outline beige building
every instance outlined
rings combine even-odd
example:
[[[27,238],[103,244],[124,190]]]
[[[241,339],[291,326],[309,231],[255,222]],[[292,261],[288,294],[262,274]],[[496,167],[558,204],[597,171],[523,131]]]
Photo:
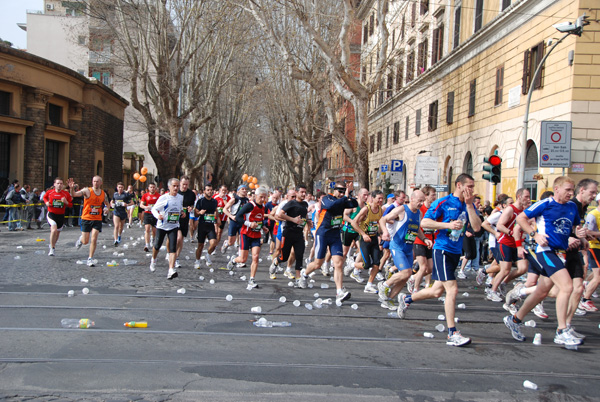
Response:
[[[462,171],[471,174],[476,178],[476,191],[487,199],[492,197],[492,184],[482,179],[483,159],[497,151],[502,160],[502,179],[497,191],[515,194],[521,153],[526,151],[525,186],[532,190],[532,198],[537,198],[563,170],[559,168],[539,168],[541,121],[572,121],[571,166],[564,172],[577,180],[586,177],[600,178],[600,26],[596,21],[585,27],[582,37],[570,35],[549,55],[539,80],[534,83],[525,151],[519,145],[519,137],[522,132],[528,89],[538,63],[563,34],[554,29],[553,24],[575,20],[585,12],[593,20],[600,18],[600,3],[596,0],[445,0],[438,1],[422,0],[418,1],[390,1],[388,24],[393,43],[388,78],[371,101],[369,119],[370,152],[369,157],[373,187],[383,185],[388,176],[381,176],[381,165],[390,165],[391,160],[403,160],[404,166],[397,188],[410,189],[423,184],[451,184]],[[363,23],[363,74],[369,74],[375,63],[371,54],[377,44],[370,41],[374,18],[364,18]],[[429,161],[429,176],[423,177],[424,169],[416,169],[417,160],[425,156]],[[376,7],[376,1],[366,1],[362,7]],[[437,182],[422,182],[434,176],[438,176]]]

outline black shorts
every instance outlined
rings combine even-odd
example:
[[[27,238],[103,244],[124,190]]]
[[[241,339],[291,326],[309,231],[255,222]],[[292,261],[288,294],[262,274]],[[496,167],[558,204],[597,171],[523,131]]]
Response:
[[[55,214],[51,212],[48,212],[47,216],[47,220],[50,226],[55,225],[56,225],[58,231],[61,231],[63,227],[64,223],[64,215],[59,214]]]
[[[181,231],[184,238],[187,237],[189,230],[189,219],[187,216],[184,218],[180,217],[179,222],[179,230]]]
[[[354,233],[342,230],[341,233],[341,237],[343,246],[350,247],[353,241],[357,240],[359,238],[359,234],[358,233]]]
[[[359,242],[359,248],[360,254],[364,263],[364,270],[368,269],[374,266],[379,266],[381,257],[381,253],[377,236],[373,236],[375,237],[371,237],[371,242],[366,242],[361,238]]]
[[[212,228],[206,227],[202,224],[200,224],[197,231],[197,237],[199,244],[204,243],[204,242],[207,238],[210,240],[216,240],[217,237],[214,225],[209,225],[213,227]]]
[[[168,253],[175,253],[177,248],[178,228],[175,228],[168,231],[161,229],[157,229],[157,233],[155,238],[154,245],[153,244],[154,249],[159,250],[163,243],[165,236],[169,239],[168,245],[169,245]]]
[[[86,220],[82,219],[81,222],[81,231],[87,233],[91,232],[93,228],[99,232],[102,232],[102,221],[100,220]]]
[[[583,257],[579,251],[567,251],[566,256],[565,268],[567,269],[572,279],[573,278],[583,278],[584,276],[583,261]]]
[[[144,214],[144,219],[143,217],[144,225],[150,225],[156,227],[157,223],[157,220],[151,212],[146,211]]]
[[[221,220],[221,222],[219,227],[222,231],[223,230],[227,222],[227,219],[225,219]]]
[[[115,216],[121,219],[122,220],[127,220],[128,216],[127,215],[127,210],[119,211],[116,209],[114,210],[113,211],[113,217]]]
[[[432,249],[431,249],[424,245],[420,244],[414,244],[413,247],[413,253],[415,257],[420,256],[428,258],[426,259],[431,259],[433,258],[433,254]]]
[[[465,236],[463,242],[463,251],[464,257],[468,260],[473,260],[476,258],[477,254],[476,248],[475,237],[473,236],[469,237]]]

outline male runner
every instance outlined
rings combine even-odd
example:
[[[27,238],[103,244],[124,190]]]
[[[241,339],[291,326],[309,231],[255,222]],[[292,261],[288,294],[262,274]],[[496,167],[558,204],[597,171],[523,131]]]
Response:
[[[217,246],[217,239],[216,230],[220,225],[220,221],[219,214],[217,210],[218,206],[218,201],[213,198],[213,187],[208,183],[204,188],[203,197],[198,199],[195,206],[195,213],[198,217],[198,232],[197,236],[198,242],[196,252],[196,260],[193,268],[200,269],[200,258],[204,245],[206,239],[208,238],[209,242],[209,246],[205,256],[206,266],[213,265],[210,256]]]
[[[342,240],[343,256],[346,261],[346,266],[344,269],[344,275],[349,275],[354,269],[354,258],[348,254],[352,246],[356,246],[356,242],[359,238],[359,235],[352,226],[353,219],[358,215],[360,211],[366,204],[370,192],[365,188],[361,188],[359,191],[356,199],[358,204],[357,208],[345,209],[343,217],[344,221],[344,225],[341,232]],[[329,271],[323,264],[322,270],[323,276],[329,276]]]
[[[183,247],[183,239],[187,237],[189,229],[189,217],[194,211],[194,207],[196,200],[196,195],[189,187],[190,180],[188,176],[182,176],[180,180],[180,188],[179,193],[183,198],[183,207],[188,211],[180,217],[179,224],[179,229],[183,236],[178,240],[175,265],[175,268],[180,268],[179,256]],[[168,238],[167,243],[167,247],[170,240]]]
[[[237,192],[227,203],[223,209],[224,214],[229,218],[229,224],[228,231],[229,237],[225,240],[221,249],[221,253],[225,254],[229,246],[233,246],[236,241],[236,238],[240,233],[242,226],[236,222],[236,215],[240,208],[250,201],[247,197],[247,186],[243,184],[238,187]]]
[[[222,233],[227,221],[227,217],[223,211],[224,208],[231,198],[228,193],[228,189],[226,185],[222,185],[219,190],[218,194],[214,196],[218,203],[217,209],[219,216],[220,224],[217,228],[217,245],[221,240]]]
[[[160,196],[156,191],[156,185],[153,183],[148,183],[148,190],[142,197],[140,203],[140,208],[145,211],[146,211],[143,215],[143,221],[145,229],[145,244],[144,251],[148,252],[155,237],[156,233],[156,229],[157,221],[151,211],[156,202]]]
[[[55,256],[55,247],[64,225],[64,216],[66,207],[72,207],[72,198],[68,191],[63,189],[63,179],[57,176],[54,181],[54,185],[53,189],[46,191],[43,197],[43,200],[48,210],[47,219],[51,229],[50,242],[48,256]]]
[[[433,256],[432,247],[434,239],[434,234],[435,230],[429,229],[422,230],[425,237],[431,241],[431,245],[428,246],[427,242],[423,241],[418,237],[415,241],[413,249],[419,268],[418,272],[410,277],[407,283],[407,291],[411,294],[419,290],[420,285],[423,278],[427,277],[431,274],[433,267]],[[435,188],[428,186],[424,186],[421,190],[425,197],[425,200],[420,208],[420,215],[422,219],[425,215],[425,214],[437,197]],[[426,284],[429,284],[429,280],[426,280]]]
[[[117,190],[114,194],[110,204],[113,209],[113,222],[114,226],[113,235],[115,248],[121,241],[121,235],[123,230],[124,224],[127,219],[127,208],[132,205],[133,207],[132,194],[124,191],[124,186],[122,182],[117,182]]]
[[[598,309],[591,300],[593,294],[596,290],[600,282],[600,193],[596,197],[598,207],[591,211],[586,218],[590,248],[588,255],[589,266],[592,271],[592,278],[587,284],[585,288],[583,298],[579,304],[579,308],[586,311],[598,311]]]

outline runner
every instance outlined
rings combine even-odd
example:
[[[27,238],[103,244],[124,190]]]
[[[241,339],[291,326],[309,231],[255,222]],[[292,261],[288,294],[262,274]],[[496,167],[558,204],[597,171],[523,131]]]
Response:
[[[279,205],[281,194],[278,190],[274,190],[269,201],[265,206],[265,214],[266,219],[265,224],[268,230],[267,237],[270,243],[270,248],[269,252],[271,259],[276,247],[276,235],[274,231],[275,230],[276,220],[274,216],[275,208]]]
[[[422,214],[421,209],[426,199],[425,194],[420,190],[416,190],[411,194],[409,203],[396,207],[389,213],[381,218],[379,222],[383,232],[382,238],[390,243],[390,248],[393,260],[398,272],[394,274],[386,281],[379,282],[378,287],[379,300],[382,302],[381,306],[390,309],[398,309],[392,300],[398,295],[411,276],[413,263],[413,245],[416,239],[420,239],[429,250],[433,245],[433,241],[425,236],[423,230],[419,227]],[[398,317],[403,318],[404,310],[398,310]]]
[[[432,278],[436,281],[432,287],[420,290],[412,295],[398,294],[398,316],[403,317],[405,311],[412,302],[425,299],[438,298],[445,292],[445,309],[448,332],[447,345],[456,346],[464,346],[471,342],[470,338],[462,336],[455,326],[455,317],[456,299],[458,288],[454,272],[459,262],[462,250],[462,243],[467,220],[471,223],[474,231],[479,231],[481,221],[478,217],[473,206],[474,194],[474,180],[469,174],[460,174],[455,181],[455,189],[453,193],[435,201],[425,215],[421,223],[422,229],[433,229],[437,230],[436,240],[433,247],[433,258],[434,262]]]
[[[287,262],[293,249],[295,258],[295,274],[296,284],[299,281],[306,244],[304,240],[304,228],[307,224],[308,205],[305,200],[306,194],[306,185],[300,184],[296,187],[295,194],[295,198],[287,202],[277,213],[277,218],[281,221],[287,221],[283,231],[281,252],[278,263]],[[276,279],[276,267],[272,266],[269,271],[271,279]]]
[[[406,203],[407,197],[405,191],[399,190],[394,193],[391,199],[388,195],[388,200],[393,200],[391,203],[383,207],[383,213],[384,217],[388,212],[389,213],[395,208]],[[390,255],[391,255],[388,241],[381,240],[381,245],[383,252],[380,263],[386,269],[391,271],[387,273],[387,277],[397,270],[392,269],[390,270],[390,265],[388,262]]]
[[[222,211],[231,198],[228,193],[228,189],[226,185],[222,185],[219,190],[219,192],[214,198],[217,200],[218,204],[217,210],[219,214],[220,225],[217,228],[217,244],[220,244],[222,234],[225,226],[227,222],[227,215]]]
[[[50,242],[48,256],[55,256],[55,247],[64,225],[65,207],[72,207],[72,198],[68,191],[63,189],[63,179],[57,176],[54,181],[54,188],[44,193],[43,200],[48,210],[47,219],[51,229]]]
[[[198,218],[199,217],[195,216],[195,213],[191,213],[189,217],[189,240],[191,244],[195,241],[196,237],[195,237],[198,226]],[[194,206],[197,201],[203,197],[202,193],[199,194],[197,190],[193,189],[192,191],[194,192],[195,197],[195,201]]]
[[[248,282],[248,290],[259,287],[255,279],[258,266],[261,243],[261,230],[267,231],[263,226],[264,214],[264,206],[268,197],[268,190],[263,187],[259,187],[255,193],[254,200],[249,202],[244,205],[237,211],[236,222],[241,228],[240,233],[240,249],[238,257],[231,258],[227,266],[230,270],[234,268],[234,263],[245,264],[248,258],[249,251],[252,250],[252,260],[250,274],[250,278]]]
[[[132,194],[124,191],[124,186],[122,182],[117,182],[117,190],[114,194],[110,204],[113,209],[113,222],[114,226],[113,235],[115,248],[121,241],[121,237],[125,221],[127,220],[128,208],[133,205]]]
[[[132,201],[131,205],[127,206],[127,215],[128,221],[127,226],[128,230],[131,226],[133,221],[134,215],[134,210],[136,206],[137,206],[139,201],[137,196],[134,190],[132,185],[128,185],[127,189],[127,193]]]
[[[497,231],[496,226],[502,214],[502,212],[506,207],[514,202],[512,198],[505,194],[499,194],[494,204],[494,208],[491,214],[486,218],[482,224],[482,228],[489,233],[488,244],[489,253],[493,259],[491,264],[480,268],[478,272],[477,271],[476,281],[479,286],[483,285],[488,274],[495,276],[500,270],[500,266],[498,262],[499,258],[497,255],[497,240],[503,234]]]
[[[309,274],[322,266],[327,250],[330,250],[332,261],[334,265],[334,280],[336,284],[336,304],[340,304],[352,296],[343,286],[343,265],[344,261],[343,254],[340,231],[343,221],[343,213],[345,209],[353,208],[357,207],[358,203],[355,199],[349,197],[353,187],[353,183],[348,181],[348,186],[336,185],[332,195],[327,195],[323,197],[321,204],[315,237],[315,260],[309,264],[307,268],[302,270],[298,285],[301,288],[306,288]]]
[[[209,246],[205,256],[205,261],[207,266],[213,265],[210,256],[214,251],[217,246],[217,239],[216,230],[220,225],[220,218],[217,210],[218,206],[218,201],[213,198],[213,187],[208,183],[204,188],[203,197],[198,199],[195,206],[195,213],[198,217],[198,232],[197,236],[198,242],[196,250],[196,260],[193,267],[200,270],[200,257],[204,247],[205,240],[209,239]]]
[[[594,304],[591,299],[600,282],[600,193],[596,198],[598,206],[588,214],[586,218],[590,247],[588,254],[589,267],[592,271],[592,278],[587,284],[585,288],[583,297],[579,305],[579,308],[586,311],[598,311],[598,308]]]
[[[419,290],[423,278],[426,278],[426,287],[428,287],[430,282],[430,277],[433,267],[433,258],[432,245],[428,245],[427,242],[421,240],[418,236],[414,244],[413,249],[419,269],[416,274],[411,275],[407,283],[407,291],[411,294]],[[420,212],[421,220],[425,215],[425,214],[437,197],[435,188],[429,186],[425,186],[421,190],[425,197],[425,200],[420,207]],[[422,229],[424,236],[433,243],[435,230],[429,229]]]
[[[377,289],[373,283],[376,275],[379,271],[379,265],[381,257],[381,253],[379,245],[379,222],[383,214],[382,208],[383,200],[383,193],[379,190],[374,190],[371,194],[371,201],[366,207],[361,209],[352,222],[353,229],[360,235],[359,239],[360,261],[355,263],[355,267],[350,277],[360,284],[365,281],[360,275],[360,269],[370,269],[369,278],[364,289],[364,293],[377,293]]]
[[[278,219],[278,214],[287,203],[296,199],[296,189],[289,189],[285,197],[275,208],[270,215],[275,221],[274,229],[275,241],[275,245],[273,253],[271,254],[272,262],[268,272],[277,272],[279,269],[279,258],[281,254],[283,234],[287,221]],[[292,280],[296,277],[292,271],[291,266],[289,266],[283,274]],[[293,254],[290,259],[289,255],[286,260],[289,264],[296,260]]]
[[[229,246],[233,246],[236,241],[236,237],[240,234],[241,226],[236,221],[236,215],[240,208],[250,201],[247,197],[247,186],[243,184],[238,187],[237,192],[227,203],[223,209],[223,211],[229,219],[229,226],[228,231],[229,237],[225,240],[221,249],[221,253],[225,254]]]
[[[504,317],[504,323],[509,328],[514,339],[522,342],[527,338],[521,333],[522,320],[532,309],[546,297],[553,286],[557,286],[556,311],[558,324],[554,342],[567,346],[575,346],[581,344],[582,340],[573,335],[567,325],[567,312],[569,300],[573,289],[572,279],[565,267],[565,251],[569,246],[569,236],[580,222],[577,205],[571,201],[574,191],[574,182],[570,177],[562,176],[555,179],[553,184],[554,196],[540,201],[529,207],[516,218],[517,224],[536,241],[537,245],[535,252],[531,256],[533,260],[532,265],[537,268],[540,274],[535,291],[528,296],[516,314]],[[536,218],[537,232],[529,222],[530,218]],[[585,230],[577,230],[579,236],[585,236]]]
[[[359,191],[356,199],[358,204],[357,208],[346,209],[343,216],[344,220],[344,225],[341,232],[342,242],[343,256],[346,262],[346,266],[344,268],[344,275],[348,275],[353,272],[355,265],[355,257],[348,254],[351,248],[357,248],[356,242],[359,238],[359,235],[352,226],[352,221],[366,204],[370,192],[365,188],[361,188]],[[322,267],[322,272],[324,276],[329,276],[330,273],[325,264]]]
[[[144,251],[147,252],[150,250],[151,246],[156,235],[156,229],[157,221],[151,211],[156,202],[160,196],[156,191],[156,186],[153,182],[148,185],[148,190],[142,197],[140,203],[140,208],[145,212],[143,215],[143,220],[145,231],[145,244]]]
[[[97,239],[99,234],[102,230],[102,223],[103,213],[105,214],[109,211],[106,202],[106,196],[101,187],[103,182],[101,176],[94,176],[92,180],[92,187],[87,187],[75,192],[74,189],[75,183],[72,177],[67,181],[70,189],[70,193],[72,197],[79,197],[83,196],[84,199],[81,223],[81,229],[82,233],[75,245],[78,250],[81,246],[89,244],[89,254],[87,262],[87,267],[95,267],[93,259],[97,244]]]
[[[196,200],[196,195],[189,187],[190,180],[188,176],[182,176],[180,180],[180,187],[179,193],[183,198],[183,207],[188,211],[180,216],[179,225],[179,230],[182,234],[182,238],[178,238],[177,250],[176,255],[175,268],[180,268],[181,266],[179,259],[179,256],[183,247],[183,239],[188,236],[189,228],[189,218],[193,213]],[[169,239],[167,239],[167,248],[169,245]]]
[[[179,219],[187,214],[187,208],[183,208],[183,196],[178,193],[180,182],[177,178],[171,178],[168,182],[168,192],[158,198],[151,210],[152,213],[157,220],[157,234],[154,242],[150,267],[150,271],[154,272],[156,268],[156,258],[166,236],[169,239],[167,247],[169,266],[167,277],[168,281],[178,276],[175,265],[175,261],[177,256],[177,246],[183,238],[182,233],[179,229]]]

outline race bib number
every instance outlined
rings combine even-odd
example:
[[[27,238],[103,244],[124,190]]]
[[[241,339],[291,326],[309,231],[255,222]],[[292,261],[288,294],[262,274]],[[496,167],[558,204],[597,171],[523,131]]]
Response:
[[[298,225],[300,228],[304,228],[306,225],[307,221],[304,217]]]
[[[204,222],[210,223],[214,223],[216,220],[215,214],[205,214],[204,217]]]
[[[333,218],[332,219],[330,223],[332,228],[340,228],[342,224],[343,220],[343,217],[341,216],[337,216]]]
[[[219,207],[218,206],[217,211],[219,214],[223,214],[223,207]]]
[[[433,229],[423,229],[423,233],[426,234],[434,234],[435,232],[435,230]]]
[[[102,211],[102,206],[91,206],[90,213],[90,215],[101,215]]]
[[[367,233],[370,235],[374,235],[378,233],[378,231],[379,227],[378,222],[369,222],[369,223],[367,226]]]
[[[58,200],[53,200],[52,205],[53,207],[58,208],[63,208],[64,204],[62,201]]]
[[[125,205],[123,200],[118,200],[116,201],[115,202],[115,206],[119,207],[123,207]]]
[[[261,230],[263,226],[263,222],[261,221],[256,222],[257,226],[251,230],[255,231],[259,231]]]
[[[404,239],[406,244],[413,244],[415,241],[417,237],[417,232],[411,231],[407,231],[407,232]]]
[[[178,213],[169,213],[167,217],[167,222],[170,223],[177,223],[179,222],[180,214]]]

